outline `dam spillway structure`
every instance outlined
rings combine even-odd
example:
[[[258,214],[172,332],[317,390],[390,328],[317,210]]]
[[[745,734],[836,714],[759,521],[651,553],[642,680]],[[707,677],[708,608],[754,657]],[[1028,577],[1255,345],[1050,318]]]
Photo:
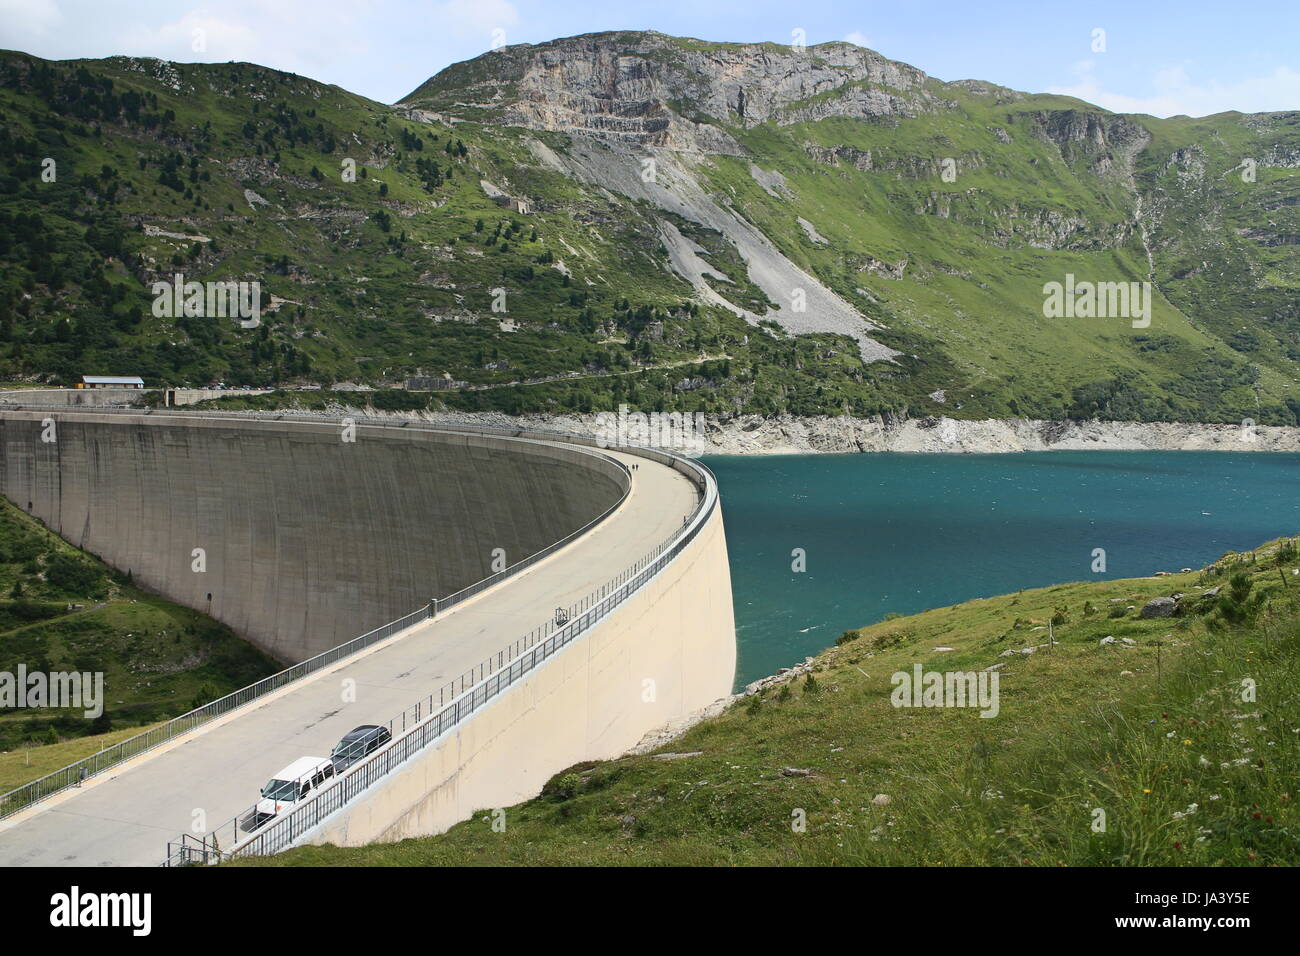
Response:
[[[247,766],[250,737],[279,761],[327,747],[338,726],[373,721],[406,706],[382,770],[357,766],[331,791],[336,801],[262,853],[305,842],[365,843],[440,832],[485,806],[505,806],[537,794],[548,777],[580,761],[617,757],[645,737],[730,693],[735,667],[734,619],[720,503],[711,473],[697,463],[653,449],[602,448],[593,440],[535,432],[435,427],[405,421],[301,416],[30,408],[0,410],[0,492],[66,539],[132,576],[133,583],[214,616],[287,665],[337,648],[367,630],[408,615],[399,634],[325,671],[366,686],[366,708],[338,709],[335,685],[316,673],[196,732],[186,745],[143,758],[147,765],[71,797],[79,816],[21,821],[0,840],[22,862],[75,859],[78,846],[99,841],[128,815],[160,821],[180,802],[233,812],[264,769]],[[433,714],[448,699],[429,684],[462,674],[455,706]],[[170,797],[145,781],[150,763],[167,762]],[[158,862],[139,841],[113,854],[123,863]],[[202,795],[170,784],[200,777],[215,781]],[[534,648],[525,633],[547,638]]]

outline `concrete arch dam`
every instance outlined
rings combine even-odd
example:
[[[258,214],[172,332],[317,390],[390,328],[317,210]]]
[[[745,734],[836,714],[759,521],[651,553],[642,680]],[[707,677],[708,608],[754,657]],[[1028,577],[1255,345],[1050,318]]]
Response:
[[[347,436],[339,423],[303,424],[149,415],[6,411],[0,422],[0,492],[71,543],[132,574],[133,582],[217,618],[280,661],[293,664],[468,586],[565,538],[618,504],[629,487],[629,476],[615,460],[577,448],[502,437],[362,425]]]
[[[181,833],[229,851],[236,843],[220,822],[240,818],[271,774],[303,755],[321,755],[358,723],[388,723],[395,740],[348,770],[316,800],[254,832],[263,853],[310,841],[358,844],[440,832],[484,807],[504,807],[537,794],[552,775],[580,761],[616,757],[656,730],[730,693],[737,656],[725,535],[716,484],[706,468],[661,453],[625,448],[595,450],[587,441],[533,433],[510,437],[419,426],[359,426],[356,447],[339,448],[339,422],[261,421],[197,414],[0,409],[0,491],[66,536],[166,594],[203,607],[214,574],[224,573],[223,618],[288,659],[340,643],[491,571],[491,548],[548,549],[544,557],[350,655],[0,820],[0,865],[158,865]],[[203,575],[191,570],[192,538],[203,531],[216,536]],[[40,440],[45,418],[54,418],[57,448]],[[569,609],[571,624],[555,629],[555,608]],[[212,829],[194,831],[200,809]],[[343,683],[357,692],[340,704]]]

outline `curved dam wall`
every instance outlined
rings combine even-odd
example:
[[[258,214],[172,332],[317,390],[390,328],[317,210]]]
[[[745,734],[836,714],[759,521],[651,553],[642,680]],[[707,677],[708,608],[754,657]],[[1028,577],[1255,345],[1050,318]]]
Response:
[[[135,583],[216,617],[282,662],[302,661],[493,573],[494,549],[504,549],[504,564],[512,565],[589,523],[625,496],[629,479],[616,461],[578,448],[501,437],[358,425],[350,442],[338,424],[218,420],[193,416],[0,410],[0,492],[68,541],[132,575]],[[194,549],[204,549],[205,571],[196,571]],[[54,420],[53,441],[41,440],[51,434],[42,419]]]
[[[394,770],[301,839],[301,843],[353,846],[440,833],[482,810],[506,807],[536,796],[553,774],[583,761],[615,758],[639,743],[646,733],[695,712],[730,693],[736,665],[735,625],[723,519],[719,505],[684,552],[615,611],[468,720]]]

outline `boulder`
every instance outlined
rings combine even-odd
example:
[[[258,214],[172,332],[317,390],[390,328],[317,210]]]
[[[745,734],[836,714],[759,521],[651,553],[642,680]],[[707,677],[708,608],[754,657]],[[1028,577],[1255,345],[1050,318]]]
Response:
[[[1176,607],[1176,602],[1170,597],[1157,597],[1146,603],[1141,610],[1139,616],[1143,619],[1168,617],[1172,616]]]

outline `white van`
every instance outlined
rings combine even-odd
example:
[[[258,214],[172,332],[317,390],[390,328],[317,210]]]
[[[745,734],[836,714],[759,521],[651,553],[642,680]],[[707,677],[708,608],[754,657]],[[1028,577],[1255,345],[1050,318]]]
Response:
[[[335,775],[333,763],[329,758],[313,757],[304,757],[295,761],[276,774],[261,790],[261,797],[256,806],[257,816],[263,821],[290,809],[297,803],[311,796]]]

